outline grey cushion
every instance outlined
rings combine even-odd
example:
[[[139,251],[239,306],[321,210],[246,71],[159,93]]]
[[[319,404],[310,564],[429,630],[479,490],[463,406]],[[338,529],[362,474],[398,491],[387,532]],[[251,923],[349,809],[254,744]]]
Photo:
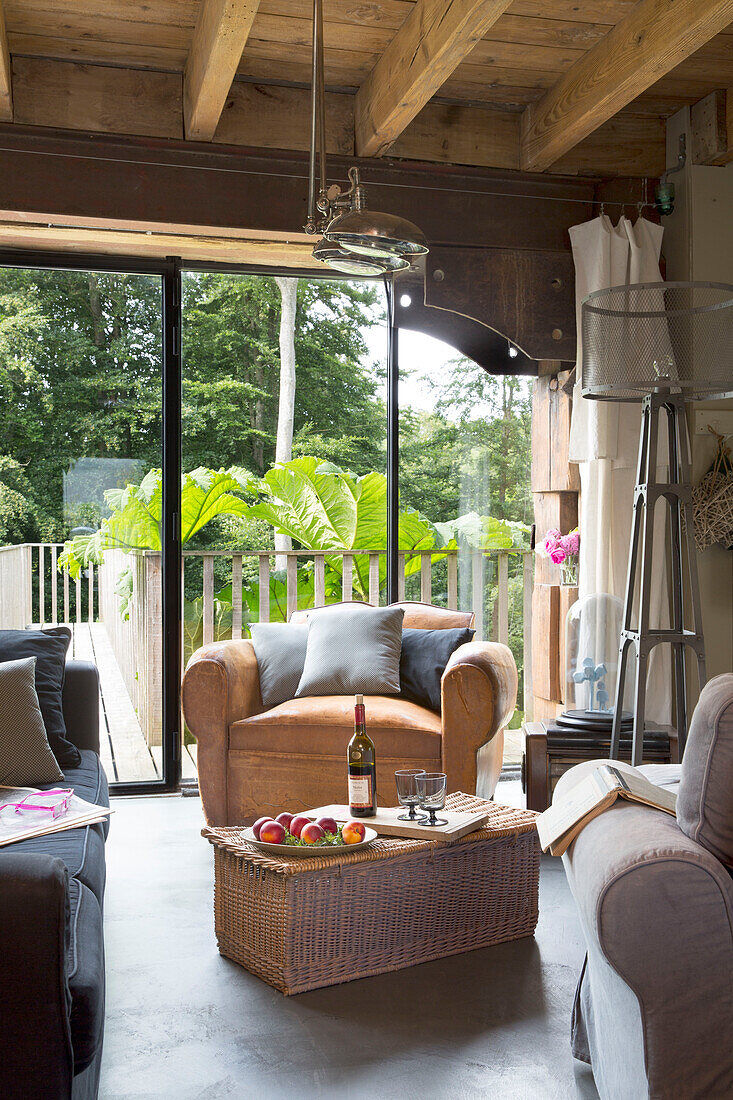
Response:
[[[294,698],[303,672],[308,636],[308,626],[283,623],[250,624],[250,632],[258,666],[261,698],[264,706],[270,708]]]
[[[307,649],[303,672],[295,697],[359,693],[377,695],[398,694],[400,690],[399,670],[404,612],[402,608],[371,608],[356,604],[350,605],[343,604],[321,610],[309,619]]]
[[[677,818],[680,827],[686,835],[695,840],[728,866],[733,866],[733,672],[713,678],[703,689],[695,709],[683,758],[677,805]]]
[[[65,678],[66,657],[71,639],[71,631],[68,625],[40,630],[0,630],[0,661],[9,661],[29,657],[36,657],[36,689],[50,746],[61,768],[79,766],[79,751],[66,737],[62,697]]]
[[[0,663],[0,786],[35,786],[52,783],[63,779],[63,775],[50,748],[35,686],[35,656]]]

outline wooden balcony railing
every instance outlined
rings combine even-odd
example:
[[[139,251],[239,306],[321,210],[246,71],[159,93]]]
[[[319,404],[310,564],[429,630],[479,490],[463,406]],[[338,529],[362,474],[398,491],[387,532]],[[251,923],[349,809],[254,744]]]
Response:
[[[162,627],[161,554],[150,551],[107,551],[102,566],[90,566],[75,582],[57,567],[62,544],[25,544],[0,549],[0,628],[23,627],[29,624],[103,622],[129,695],[150,745],[161,743]],[[534,555],[530,550],[503,550],[431,552],[399,556],[398,597],[473,609],[477,636],[510,644],[523,671],[523,684],[531,683],[531,626]],[[277,571],[275,551],[183,551],[182,586],[187,597],[182,661],[199,645],[226,638],[241,639],[250,620],[267,622],[271,617],[271,580],[283,584],[283,570]],[[289,618],[298,606],[326,603],[327,560],[341,563],[341,590],[328,599],[365,598],[374,605],[384,601],[384,587],[379,578],[384,575],[385,550],[366,550],[337,552],[291,551],[277,553],[277,564],[284,559],[284,599],[277,609],[279,618]],[[124,618],[116,589],[120,574],[128,569],[132,575],[132,594]],[[257,593],[256,610],[243,605],[243,577]],[[231,582],[231,602],[223,605],[218,593]],[[365,578],[361,588],[356,577]]]

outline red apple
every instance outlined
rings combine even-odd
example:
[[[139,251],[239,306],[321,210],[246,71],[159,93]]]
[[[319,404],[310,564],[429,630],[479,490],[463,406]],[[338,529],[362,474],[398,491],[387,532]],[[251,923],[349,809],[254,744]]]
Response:
[[[260,831],[264,824],[273,820],[270,816],[265,816],[258,819],[252,827],[254,835],[256,839],[260,839]]]
[[[262,842],[273,844],[282,844],[286,837],[286,829],[282,824],[276,821],[267,821],[261,826],[259,838]]]
[[[295,837],[300,838],[303,827],[311,822],[312,820],[302,815],[296,815],[291,821],[289,828],[290,833]]]
[[[284,826],[286,830],[290,831],[291,822],[292,822],[294,815],[287,812],[283,812],[278,814],[275,820]]]
[[[300,835],[301,841],[307,844],[316,844],[323,840],[325,836],[325,832],[321,826],[315,822],[310,822],[303,826]]]
[[[359,843],[364,840],[365,834],[365,827],[363,823],[359,821],[351,820],[344,825],[342,831],[342,837],[345,844],[354,844]]]
[[[338,825],[334,818],[330,817],[320,817],[316,822],[324,831],[326,833],[335,834],[338,830]]]

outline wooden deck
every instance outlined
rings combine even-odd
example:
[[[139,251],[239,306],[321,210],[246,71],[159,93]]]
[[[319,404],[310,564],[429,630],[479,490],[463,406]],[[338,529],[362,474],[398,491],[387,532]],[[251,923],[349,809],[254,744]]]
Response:
[[[100,679],[100,754],[109,782],[138,782],[153,781],[162,778],[162,750],[160,746],[148,746],[116,661],[103,623],[77,623],[71,624],[72,640],[69,657],[90,661],[98,667]],[[196,779],[196,745],[184,746],[182,766],[182,779]]]

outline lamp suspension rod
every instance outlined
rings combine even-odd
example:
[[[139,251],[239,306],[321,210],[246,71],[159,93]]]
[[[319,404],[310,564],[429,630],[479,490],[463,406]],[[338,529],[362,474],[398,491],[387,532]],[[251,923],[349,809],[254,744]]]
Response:
[[[326,181],[326,124],[325,101],[324,52],[323,7],[323,0],[314,0],[314,13],[317,17],[317,61],[318,83],[318,108],[320,179],[320,187],[321,197],[325,197],[327,188]]]
[[[311,93],[311,124],[308,187],[308,198],[307,221],[310,232],[315,232],[317,219],[316,200],[316,159],[319,112],[318,80],[319,74],[319,26],[320,0],[313,0],[312,56]]]

